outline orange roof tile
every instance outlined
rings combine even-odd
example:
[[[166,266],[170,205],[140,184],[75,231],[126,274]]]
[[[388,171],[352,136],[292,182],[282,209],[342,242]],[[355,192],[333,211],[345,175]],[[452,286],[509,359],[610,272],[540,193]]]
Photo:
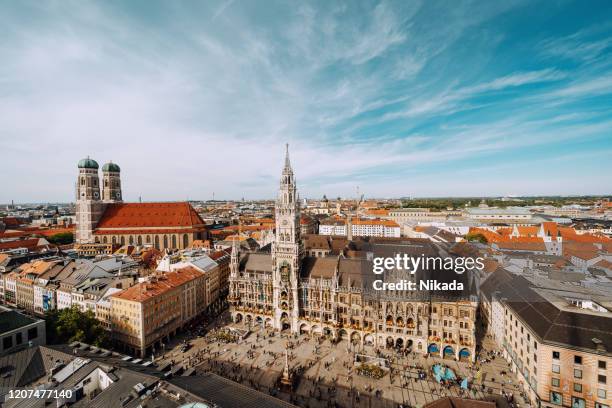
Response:
[[[106,229],[93,231],[95,235],[119,235],[142,234],[173,234],[188,233],[194,231],[189,227],[178,228],[156,229],[147,229],[131,228],[127,227],[124,229]]]
[[[389,214],[389,210],[385,209],[370,209],[365,212],[367,215],[384,216],[388,216]]]
[[[50,262],[42,260],[37,260],[22,265],[20,268],[21,274],[34,274],[39,275],[45,272],[60,261]]]
[[[353,219],[351,220],[352,224],[357,225],[381,225],[389,227],[399,227],[399,223],[398,225],[395,221],[390,220],[374,219],[361,219],[357,218],[359,219]]]
[[[33,238],[31,239],[17,240],[13,241],[3,242],[0,243],[0,250],[14,249],[21,248],[26,248],[29,250],[33,250],[37,248],[39,243],[39,238]]]
[[[612,262],[603,259],[594,264],[594,266],[612,270]]]
[[[147,300],[165,293],[199,277],[203,276],[201,272],[192,267],[185,267],[172,272],[166,273],[161,276],[151,281],[139,283],[121,292],[111,295],[111,297],[124,300],[139,302],[141,303]]]
[[[204,226],[204,222],[198,214],[188,202],[170,202],[168,203],[114,203],[107,206],[102,218],[97,226],[97,230],[106,229],[156,227],[162,228],[173,227],[189,227]]]
[[[517,229],[519,233],[519,236],[528,236],[526,237],[533,236],[537,236],[539,229],[537,226],[517,226]]]

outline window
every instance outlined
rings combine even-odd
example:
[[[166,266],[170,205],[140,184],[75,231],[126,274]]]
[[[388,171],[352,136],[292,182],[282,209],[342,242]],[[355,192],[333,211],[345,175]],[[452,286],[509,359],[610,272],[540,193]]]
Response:
[[[606,390],[604,389],[598,389],[597,392],[598,398],[605,399],[606,399],[607,395]]]
[[[582,392],[582,385],[579,383],[574,383],[574,391],[577,392]]]
[[[606,384],[606,381],[607,379],[605,375],[598,375],[598,382],[601,384]]]
[[[550,394],[550,402],[557,405],[562,405],[563,401],[562,394],[554,391],[551,391]]]
[[[552,358],[555,359],[559,359],[560,357],[560,352],[556,351],[553,351],[552,354]]]
[[[560,385],[560,379],[558,378],[552,378],[551,381],[551,385],[555,387],[559,387]]]
[[[572,396],[572,408],[585,408],[585,400],[582,398],[580,398]]]
[[[8,336],[10,337],[5,337],[3,340],[3,349],[6,350],[12,347],[13,345],[12,336]]]
[[[552,367],[552,372],[555,373],[560,373],[560,366],[556,364],[553,364]]]
[[[582,370],[580,369],[574,369],[574,378],[582,378]]]
[[[28,340],[36,339],[38,336],[38,329],[37,327],[33,327],[33,328],[28,329]]]
[[[598,368],[601,369],[606,369],[606,361],[600,360],[598,362]]]
[[[22,344],[23,340],[22,338],[22,334],[23,333],[19,332],[17,333],[16,334],[16,345],[18,345]]]
[[[575,355],[574,358],[574,364],[580,364],[581,366],[582,362],[582,357],[577,355]]]

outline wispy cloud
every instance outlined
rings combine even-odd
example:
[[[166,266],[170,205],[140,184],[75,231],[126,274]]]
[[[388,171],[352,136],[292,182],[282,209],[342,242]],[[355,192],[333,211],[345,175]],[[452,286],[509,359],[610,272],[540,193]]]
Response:
[[[604,66],[610,47],[596,46],[580,58],[593,63],[567,65],[568,53],[551,52],[564,42],[605,41],[606,30],[572,36],[551,33],[549,40],[528,37],[512,43],[523,22],[511,20],[507,11],[525,6],[520,2],[445,5],[431,2],[336,3],[332,4],[273,2],[264,7],[230,0],[213,3],[150,3],[145,12],[136,5],[113,5],[105,2],[3,3],[0,7],[0,22],[5,34],[0,40],[0,149],[4,152],[0,173],[11,175],[0,190],[0,201],[72,200],[76,161],[87,154],[102,162],[111,159],[121,165],[126,198],[148,200],[223,197],[270,197],[275,194],[283,144],[288,140],[303,196],[353,194],[356,182],[367,195],[427,195],[435,185],[441,196],[463,188],[465,195],[480,193],[468,181],[452,180],[455,171],[513,158],[526,150],[550,159],[570,145],[577,155],[610,149],[609,131],[612,118],[601,98],[610,94],[612,82]],[[518,61],[526,47],[531,55],[546,53],[546,58]],[[566,192],[583,192],[579,184],[568,184]],[[602,176],[595,175],[604,193],[608,189]],[[500,180],[490,177],[491,192]],[[548,27],[555,30],[554,12]]]
[[[612,26],[609,22],[603,25],[598,25],[586,28],[566,36],[549,38],[540,42],[538,46],[543,56],[555,58],[559,57],[586,63],[590,63],[606,54],[612,46],[612,37],[610,33]]]

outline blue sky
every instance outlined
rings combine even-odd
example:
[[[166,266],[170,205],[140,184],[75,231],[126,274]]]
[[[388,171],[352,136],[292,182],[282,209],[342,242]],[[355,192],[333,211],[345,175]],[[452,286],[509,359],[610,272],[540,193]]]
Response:
[[[339,2],[223,1],[209,2],[99,1],[1,2],[0,7],[0,145],[1,201],[73,201],[77,160],[90,154],[101,165],[109,159],[121,165],[125,199],[176,200],[222,198],[266,198],[275,196],[285,142],[290,143],[292,161],[302,197],[355,196],[357,188],[368,197],[427,196],[472,196],[612,193],[612,3],[608,1],[576,2],[565,1],[443,2],[429,1]]]

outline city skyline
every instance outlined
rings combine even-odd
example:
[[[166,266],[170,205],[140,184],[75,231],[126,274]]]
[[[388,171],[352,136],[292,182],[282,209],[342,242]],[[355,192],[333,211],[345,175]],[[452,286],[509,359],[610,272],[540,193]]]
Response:
[[[612,5],[598,1],[587,9],[576,2],[544,3],[522,2],[465,4],[404,2],[309,4],[270,3],[264,8],[255,4],[227,1],[212,3],[147,3],[147,8],[117,3],[8,3],[0,6],[0,21],[8,32],[0,41],[0,135],[0,148],[5,152],[0,169],[5,176],[0,202],[72,202],[78,160],[89,155],[101,165],[111,160],[121,166],[125,201],[171,201],[188,199],[244,199],[275,198],[285,141],[289,143],[298,187],[303,197],[355,197],[357,185],[365,197],[450,197],[572,195],[603,195],[611,193],[612,107]]]

